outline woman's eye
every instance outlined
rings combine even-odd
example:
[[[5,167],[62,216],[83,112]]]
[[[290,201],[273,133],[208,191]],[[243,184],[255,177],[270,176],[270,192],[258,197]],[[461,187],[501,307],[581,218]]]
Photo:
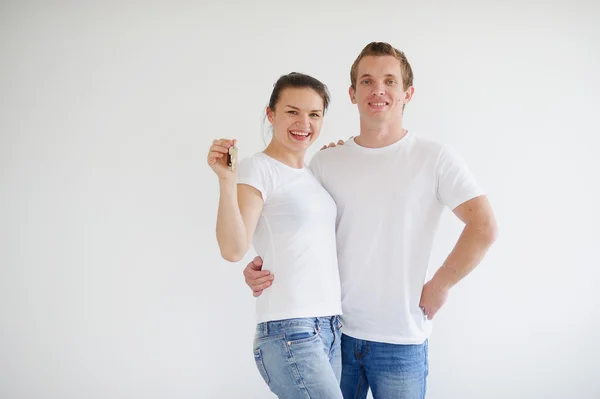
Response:
[[[316,113],[312,113],[311,116],[312,117],[318,117],[316,118],[320,117],[320,115]]]
[[[296,111],[291,110],[287,112],[290,114],[295,115],[297,114],[297,111]]]

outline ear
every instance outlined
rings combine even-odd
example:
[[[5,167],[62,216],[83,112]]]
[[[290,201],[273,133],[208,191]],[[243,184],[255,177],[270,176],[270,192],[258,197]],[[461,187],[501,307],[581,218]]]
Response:
[[[357,103],[355,95],[355,91],[351,85],[349,88],[349,93],[350,99],[352,104],[356,104]]]
[[[272,110],[268,105],[266,108],[266,114],[269,121],[273,126],[274,123],[274,110]]]
[[[405,93],[403,101],[403,104],[408,104],[411,100],[414,94],[414,87],[412,86],[410,86]]]

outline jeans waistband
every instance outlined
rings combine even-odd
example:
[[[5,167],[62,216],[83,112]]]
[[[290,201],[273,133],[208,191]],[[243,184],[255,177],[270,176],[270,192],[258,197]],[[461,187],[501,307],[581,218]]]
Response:
[[[334,327],[341,328],[341,323],[338,315],[333,316],[318,317],[304,318],[298,318],[279,320],[264,322],[257,324],[257,331],[265,335],[272,333],[274,331],[295,327],[313,327],[317,330],[324,328]]]

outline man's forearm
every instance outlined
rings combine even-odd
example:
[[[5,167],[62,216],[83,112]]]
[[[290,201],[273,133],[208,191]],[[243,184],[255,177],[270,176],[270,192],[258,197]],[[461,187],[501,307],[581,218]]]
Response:
[[[487,220],[482,222],[474,221],[467,223],[457,243],[441,267],[435,274],[432,280],[435,286],[439,286],[448,289],[455,285],[472,271],[481,261],[497,237],[497,228],[493,220]]]

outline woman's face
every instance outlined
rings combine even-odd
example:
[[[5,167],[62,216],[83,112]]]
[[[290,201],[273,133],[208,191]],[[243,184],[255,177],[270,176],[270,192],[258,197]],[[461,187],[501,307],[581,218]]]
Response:
[[[323,121],[324,107],[324,103],[322,98],[317,92],[310,88],[285,88],[281,93],[278,101],[275,105],[275,109],[267,108],[267,114],[269,121],[273,127],[273,139],[290,151],[295,152],[304,151],[318,138]]]

